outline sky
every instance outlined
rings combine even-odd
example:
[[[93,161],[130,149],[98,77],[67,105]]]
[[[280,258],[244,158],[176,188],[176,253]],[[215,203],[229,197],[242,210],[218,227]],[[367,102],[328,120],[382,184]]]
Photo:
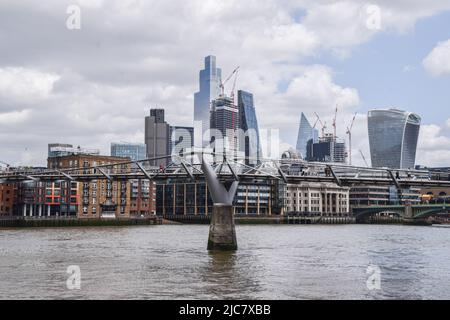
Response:
[[[295,146],[301,111],[314,123],[316,111],[330,128],[336,105],[338,106],[337,131],[340,137],[347,139],[345,132],[353,116],[357,112],[352,138],[353,164],[364,165],[359,150],[370,160],[367,130],[367,111],[373,108],[397,108],[417,113],[423,118],[415,163],[430,166],[450,166],[450,0],[382,0],[366,2],[358,0],[335,1],[331,0],[226,0],[151,1],[137,0],[20,0],[1,0],[0,5],[0,160],[13,165],[46,165],[47,143],[59,142],[100,149],[103,154],[109,154],[110,142],[144,142],[144,118],[151,108],[160,107],[166,109],[166,119],[172,125],[193,125],[193,95],[198,89],[198,75],[206,55],[215,55],[225,78],[236,66],[240,66],[236,88],[253,92],[260,129],[280,129],[281,151]]]

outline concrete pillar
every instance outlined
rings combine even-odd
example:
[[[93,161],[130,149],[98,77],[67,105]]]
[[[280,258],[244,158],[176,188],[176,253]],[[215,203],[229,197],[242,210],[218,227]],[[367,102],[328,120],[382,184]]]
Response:
[[[207,250],[220,250],[224,251],[229,250],[237,250],[237,243],[234,219],[233,212],[233,206],[225,204],[214,204],[213,209],[210,226],[208,243]]]
[[[413,218],[413,212],[412,207],[410,203],[406,203],[408,204],[405,204],[405,218],[409,218],[409,219]]]
[[[198,213],[197,204],[197,183],[194,183],[194,210],[195,215],[199,214]]]
[[[30,217],[34,216],[33,215],[33,209],[34,205],[32,203],[30,206]]]
[[[336,199],[335,197],[336,212],[339,217],[340,210],[339,209],[339,193],[336,193],[335,195]]]
[[[27,211],[27,206],[24,202],[23,207],[23,215],[25,218],[27,214],[26,209]]]
[[[43,205],[39,205],[39,213],[38,214],[40,218],[42,215],[42,209]]]
[[[228,188],[219,180],[213,168],[206,162],[203,156],[202,168],[207,181],[207,187],[211,195],[214,204],[213,209],[213,213],[211,218],[207,250],[237,250],[237,243],[233,211],[233,200],[238,188],[238,181],[233,181]]]
[[[51,211],[49,210],[51,210],[51,206],[49,205],[47,205],[47,216],[50,216]]]
[[[311,212],[312,210],[311,201],[312,203],[311,193],[311,189],[309,188],[307,189],[308,193],[307,191],[308,199],[308,212]]]

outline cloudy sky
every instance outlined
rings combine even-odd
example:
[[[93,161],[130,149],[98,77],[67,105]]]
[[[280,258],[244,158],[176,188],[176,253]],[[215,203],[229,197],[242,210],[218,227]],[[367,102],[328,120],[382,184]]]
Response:
[[[353,163],[363,164],[359,149],[369,158],[366,116],[368,109],[394,107],[421,114],[423,123],[416,163],[432,166],[450,165],[450,0],[375,0],[368,2],[357,0],[338,1],[326,0],[229,0],[225,1],[205,0],[70,0],[1,0],[0,5],[0,159],[13,165],[42,165],[46,163],[47,143],[60,142],[100,149],[107,155],[111,141],[144,142],[144,118],[150,107],[164,107],[170,125],[193,125],[193,93],[198,90],[198,72],[203,66],[203,56],[214,54],[225,76],[236,66],[241,66],[237,87],[254,92],[260,128],[281,130],[282,149],[295,144],[300,114],[303,110],[313,123],[315,110],[330,125],[335,106],[339,105],[338,134],[343,137],[353,114],[359,112],[353,132]],[[80,30],[72,13],[70,5],[76,5],[80,10]]]

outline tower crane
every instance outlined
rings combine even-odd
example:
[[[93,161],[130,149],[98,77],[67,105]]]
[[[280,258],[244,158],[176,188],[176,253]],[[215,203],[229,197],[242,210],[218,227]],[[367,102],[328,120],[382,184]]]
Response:
[[[240,67],[239,66],[235,68],[231,74],[227,77],[225,81],[221,81],[220,86],[221,93],[221,97],[224,97],[224,90],[225,84],[234,76],[232,75],[236,75],[235,78],[233,87],[231,96],[234,100],[234,90],[236,82],[237,76],[238,71]]]
[[[332,124],[333,128],[333,136],[335,139],[337,135],[336,130],[336,122],[337,118],[338,106],[336,105],[335,113],[334,116]]]
[[[357,113],[355,113],[352,119],[351,123],[347,128],[346,134],[348,134],[349,140],[349,163],[351,166],[352,162],[352,136],[351,131],[353,127],[353,126]]]
[[[322,128],[322,137],[324,137],[325,136],[326,122],[324,124],[321,120],[319,116],[316,112],[313,113],[316,115],[317,119],[317,121],[321,124]]]

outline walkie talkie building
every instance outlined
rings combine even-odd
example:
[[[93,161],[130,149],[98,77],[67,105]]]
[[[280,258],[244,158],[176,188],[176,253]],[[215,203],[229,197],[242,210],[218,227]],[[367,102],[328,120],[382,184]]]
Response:
[[[385,110],[372,110],[368,112],[368,130],[372,167],[385,167],[397,169],[403,169],[414,168],[421,118],[416,114],[395,109],[389,109]]]

